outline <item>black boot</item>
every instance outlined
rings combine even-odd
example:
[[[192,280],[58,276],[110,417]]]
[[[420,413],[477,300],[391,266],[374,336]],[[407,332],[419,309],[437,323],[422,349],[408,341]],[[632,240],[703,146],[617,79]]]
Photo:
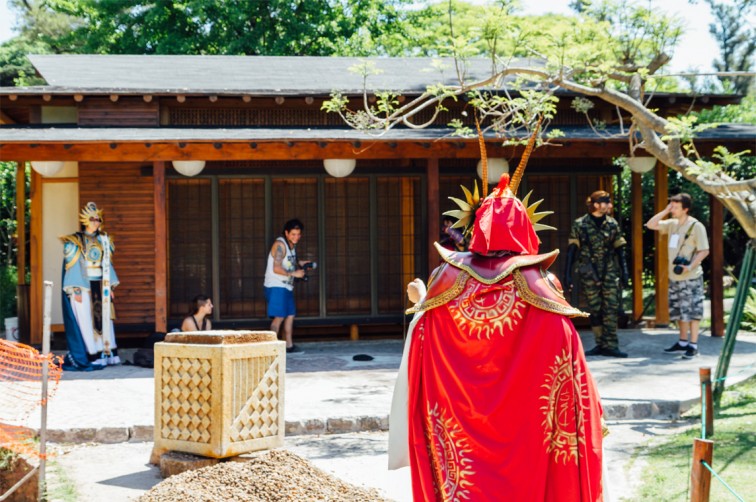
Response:
[[[605,348],[601,349],[601,354],[605,356],[611,357],[622,358],[627,358],[628,354],[619,350],[618,348]]]
[[[593,348],[585,352],[585,356],[595,356],[602,355],[603,353],[603,349],[599,346],[598,345]]]

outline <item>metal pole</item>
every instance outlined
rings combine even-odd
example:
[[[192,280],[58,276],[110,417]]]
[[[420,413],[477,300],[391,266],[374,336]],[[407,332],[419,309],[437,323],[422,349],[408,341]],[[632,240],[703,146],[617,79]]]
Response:
[[[42,346],[42,390],[41,413],[40,438],[40,446],[39,455],[40,459],[39,470],[39,478],[38,500],[41,501],[46,500],[46,440],[47,418],[48,378],[48,370],[49,370],[47,357],[50,352],[50,332],[51,318],[52,296],[53,285],[52,281],[44,281],[43,333]]]
[[[732,308],[730,313],[730,317],[726,327],[724,344],[719,359],[717,367],[714,391],[713,397],[715,406],[719,408],[731,357],[734,349],[737,333],[739,329],[746,300],[750,292],[750,285],[754,272],[754,267],[756,264],[756,259],[754,259],[754,249],[756,246],[756,240],[752,239],[747,246]]]

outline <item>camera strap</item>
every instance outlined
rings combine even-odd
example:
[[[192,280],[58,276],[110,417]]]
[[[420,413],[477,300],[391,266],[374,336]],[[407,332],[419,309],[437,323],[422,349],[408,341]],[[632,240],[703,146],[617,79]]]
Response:
[[[696,220],[691,217],[692,221],[685,234],[682,241],[678,246],[675,259],[680,258],[680,254],[686,242],[690,236],[694,227],[697,222],[697,220]],[[677,232],[674,233],[677,234]]]

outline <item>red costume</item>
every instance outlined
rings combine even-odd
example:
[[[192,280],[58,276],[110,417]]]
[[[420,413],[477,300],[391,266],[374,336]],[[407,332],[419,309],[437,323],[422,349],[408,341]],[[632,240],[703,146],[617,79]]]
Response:
[[[401,369],[407,368],[408,395],[400,395],[403,377],[400,373],[391,419],[391,435],[403,436],[401,409],[406,407],[408,453],[390,451],[390,467],[395,468],[408,461],[411,466],[414,501],[602,501],[602,412],[595,384],[588,370],[579,337],[568,317],[586,315],[568,304],[555,277],[545,272],[559,251],[537,256],[538,241],[525,208],[507,187],[508,177],[483,203],[477,213],[469,253],[439,250],[445,262],[432,273],[426,297],[411,310],[417,313],[411,328],[409,348]],[[394,451],[397,437],[391,438]]]

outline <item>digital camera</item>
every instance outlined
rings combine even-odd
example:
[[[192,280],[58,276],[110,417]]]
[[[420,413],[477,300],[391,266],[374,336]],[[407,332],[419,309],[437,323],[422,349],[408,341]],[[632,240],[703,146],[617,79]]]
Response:
[[[301,278],[295,278],[295,281],[300,282],[306,282],[310,279],[309,278],[307,274],[309,270],[313,270],[317,268],[317,263],[315,262],[309,262],[299,268],[305,271],[305,275]]]
[[[691,262],[683,257],[678,256],[674,258],[673,263],[674,267],[673,268],[673,272],[678,275],[682,274],[684,271],[683,266],[689,265]]]

